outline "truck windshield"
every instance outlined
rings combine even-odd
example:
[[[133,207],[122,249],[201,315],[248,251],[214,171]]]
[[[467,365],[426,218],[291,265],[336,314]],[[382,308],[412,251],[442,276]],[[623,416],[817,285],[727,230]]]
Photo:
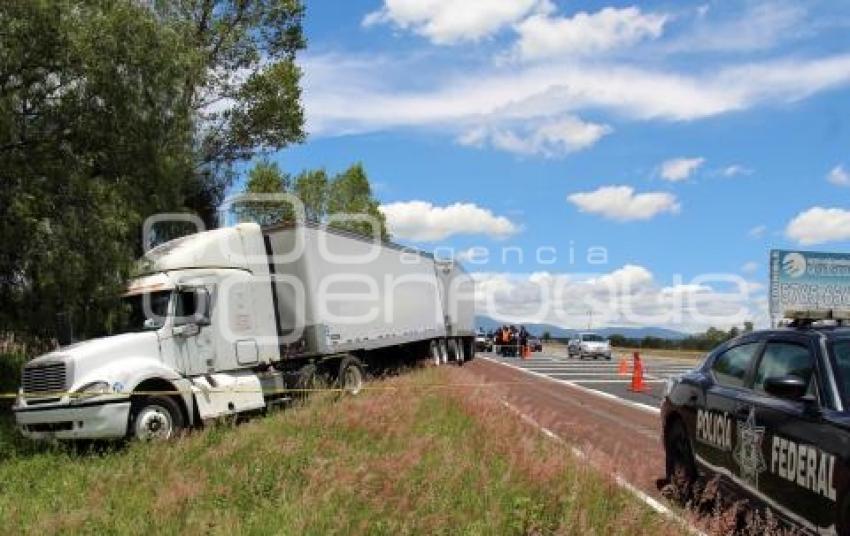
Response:
[[[605,339],[602,336],[594,334],[585,334],[582,336],[582,340],[588,342],[604,342]]]
[[[159,292],[146,293],[126,296],[121,299],[120,318],[118,324],[118,333],[136,332],[157,329],[162,326],[168,313],[168,308],[171,295],[171,291],[157,291]]]

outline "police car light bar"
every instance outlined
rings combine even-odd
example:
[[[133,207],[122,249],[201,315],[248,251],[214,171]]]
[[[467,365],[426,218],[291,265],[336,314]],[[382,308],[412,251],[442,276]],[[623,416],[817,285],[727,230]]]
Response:
[[[785,310],[783,325],[810,325],[816,323],[823,326],[832,325],[832,326],[846,324],[850,319],[850,310],[815,309],[817,310]]]

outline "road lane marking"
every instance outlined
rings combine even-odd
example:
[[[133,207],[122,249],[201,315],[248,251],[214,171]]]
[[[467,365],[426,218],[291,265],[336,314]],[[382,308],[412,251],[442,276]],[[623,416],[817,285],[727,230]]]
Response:
[[[569,386],[578,390],[584,393],[603,398],[631,407],[657,415],[660,415],[660,409],[656,407],[622,398],[613,394],[582,386],[574,381],[564,380],[556,378],[494,359],[486,356],[480,356],[482,359],[516,370],[553,382]]]

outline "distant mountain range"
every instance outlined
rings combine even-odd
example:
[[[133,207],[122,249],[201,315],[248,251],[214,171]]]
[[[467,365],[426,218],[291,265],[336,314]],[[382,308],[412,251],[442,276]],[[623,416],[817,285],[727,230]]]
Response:
[[[685,339],[690,334],[661,327],[607,327],[588,330],[608,337],[612,335],[618,334],[628,338],[641,339],[648,336],[674,340]],[[526,323],[525,328],[535,336],[540,336],[547,330],[553,338],[570,338],[579,332],[589,331],[585,329],[568,329],[548,324],[542,324]],[[476,328],[482,328],[486,331],[495,330],[505,323],[483,315],[476,315]]]

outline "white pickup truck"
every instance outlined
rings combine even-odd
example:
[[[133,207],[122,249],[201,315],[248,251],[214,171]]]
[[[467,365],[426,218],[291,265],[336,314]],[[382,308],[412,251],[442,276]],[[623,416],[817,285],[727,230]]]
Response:
[[[355,394],[362,385],[364,368],[392,360],[427,356],[439,364],[452,360],[462,363],[474,356],[474,283],[461,266],[409,248],[311,224],[282,226],[266,229],[250,223],[200,233],[168,242],[149,251],[140,263],[140,275],[130,282],[122,299],[126,317],[119,334],[75,343],[29,361],[23,369],[21,387],[13,408],[20,431],[27,437],[68,439],[133,437],[144,439],[169,438],[182,428],[201,425],[206,420],[243,412],[257,411],[292,397],[295,390],[312,387],[318,377]]]

